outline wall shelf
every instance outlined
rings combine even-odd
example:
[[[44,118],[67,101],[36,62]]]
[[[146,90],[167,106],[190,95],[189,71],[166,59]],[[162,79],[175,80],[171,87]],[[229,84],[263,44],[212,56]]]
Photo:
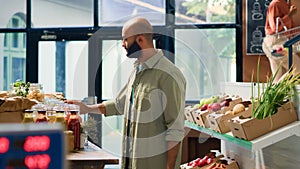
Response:
[[[194,129],[212,136],[213,137],[238,145],[251,151],[261,150],[262,149],[268,146],[287,138],[294,135],[300,136],[300,121],[297,121],[289,124],[285,126],[271,132],[251,141],[249,141],[234,137],[231,132],[230,132],[223,134],[215,131],[209,128],[204,128],[194,123],[187,121],[185,121],[185,126]]]

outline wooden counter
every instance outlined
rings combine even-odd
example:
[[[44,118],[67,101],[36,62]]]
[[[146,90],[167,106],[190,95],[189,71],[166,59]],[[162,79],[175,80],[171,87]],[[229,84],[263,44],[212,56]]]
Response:
[[[119,164],[119,158],[113,155],[98,147],[93,145],[90,143],[88,148],[80,151],[74,152],[67,154],[67,164],[69,169],[91,169],[89,168],[98,169],[103,169],[106,164]]]

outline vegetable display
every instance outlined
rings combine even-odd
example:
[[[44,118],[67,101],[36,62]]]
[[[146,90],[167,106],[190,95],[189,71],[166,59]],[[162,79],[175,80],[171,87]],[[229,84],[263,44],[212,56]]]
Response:
[[[258,84],[257,86],[258,90],[258,94],[257,101],[253,96],[252,99],[252,105],[256,105],[252,107],[252,117],[255,118],[259,119],[263,119],[272,115],[276,113],[279,107],[280,107],[294,96],[298,94],[295,89],[295,85],[299,84],[300,80],[300,73],[296,74],[295,73],[295,69],[291,68],[285,76],[282,81],[278,82],[279,83],[274,83],[274,80],[279,70],[278,68],[276,72],[270,79],[269,78],[265,86],[263,86],[262,93],[260,94],[259,74],[257,78],[258,80]],[[254,85],[252,82],[252,97],[254,94]],[[258,64],[258,68],[257,72],[259,72],[259,62]],[[252,78],[253,80],[253,75]]]
[[[26,83],[21,80],[19,80],[14,83],[13,84],[13,88],[14,92],[17,96],[21,96],[26,97],[29,91],[30,86],[30,82],[28,82]]]

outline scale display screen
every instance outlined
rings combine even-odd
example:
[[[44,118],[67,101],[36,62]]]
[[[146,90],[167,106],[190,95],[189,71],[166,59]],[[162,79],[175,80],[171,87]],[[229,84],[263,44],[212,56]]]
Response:
[[[39,124],[33,123],[31,124],[0,124],[0,168],[3,169],[65,169],[65,158],[64,137],[64,133],[60,124]]]

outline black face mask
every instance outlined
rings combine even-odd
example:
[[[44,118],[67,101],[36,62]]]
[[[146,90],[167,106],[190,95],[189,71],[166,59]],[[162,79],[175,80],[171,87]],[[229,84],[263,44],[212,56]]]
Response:
[[[127,57],[130,58],[138,58],[140,57],[142,53],[141,52],[141,48],[135,40],[134,42],[127,50]]]

